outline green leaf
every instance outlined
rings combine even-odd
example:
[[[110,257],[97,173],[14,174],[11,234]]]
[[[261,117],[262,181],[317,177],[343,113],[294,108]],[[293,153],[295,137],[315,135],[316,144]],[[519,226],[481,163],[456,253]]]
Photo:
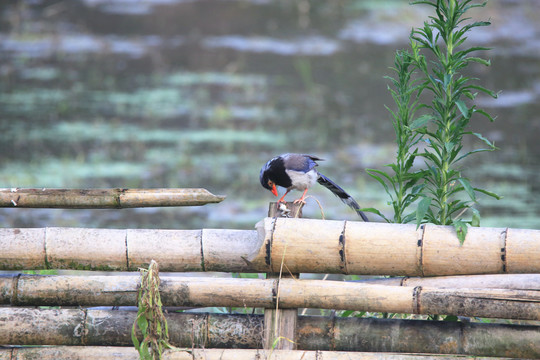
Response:
[[[459,100],[457,100],[456,103],[457,106],[461,113],[462,113],[463,117],[468,118],[466,119],[470,118],[470,111],[469,109],[464,102],[465,101]]]
[[[482,65],[489,66],[491,65],[491,62],[488,60],[482,58],[476,57],[470,57],[466,59],[469,61],[470,61],[482,64]]]
[[[363,208],[359,211],[373,213],[378,215],[383,218],[386,222],[390,223],[393,221],[391,221],[387,218],[378,210],[374,208]]]
[[[422,115],[416,119],[410,124],[410,128],[414,130],[425,126],[428,122],[430,122],[433,117],[434,116],[428,115]]]
[[[454,225],[457,235],[458,238],[461,246],[464,242],[466,237],[468,228],[466,223],[460,220],[458,220],[454,222]]]
[[[419,202],[416,213],[416,218],[417,228],[418,228],[424,219],[427,212],[431,204],[432,199],[426,196]]]
[[[339,315],[337,316],[342,317],[349,317],[356,311],[354,310],[346,310],[339,313]]]
[[[137,319],[137,325],[143,334],[146,334],[147,332],[148,325],[148,321],[144,315],[145,314],[141,314],[141,316],[138,316]]]
[[[500,200],[504,197],[492,192],[482,189],[478,188],[474,188],[475,191],[480,192],[484,194],[494,198],[498,200]]]
[[[470,208],[472,212],[472,216],[471,225],[473,227],[480,227],[480,214],[478,210],[473,208]]]
[[[464,178],[458,178],[459,182],[463,185],[463,187],[469,196],[472,201],[476,202],[476,197],[474,189],[471,185],[468,179]]]
[[[392,197],[391,193],[387,184],[383,179],[383,178],[387,179],[392,185],[394,183],[393,179],[387,174],[384,172],[379,170],[373,169],[366,169],[366,171],[369,175],[380,183],[384,188],[387,194],[391,197]]]
[[[135,322],[132,327],[131,338],[135,348],[136,348],[138,351],[140,347],[140,343],[138,339],[137,338],[136,333],[136,329]]]
[[[467,132],[467,134],[471,134],[475,136],[476,137],[481,140],[491,148],[494,149],[496,149],[495,145],[488,139],[481,134],[479,133],[471,132]]]

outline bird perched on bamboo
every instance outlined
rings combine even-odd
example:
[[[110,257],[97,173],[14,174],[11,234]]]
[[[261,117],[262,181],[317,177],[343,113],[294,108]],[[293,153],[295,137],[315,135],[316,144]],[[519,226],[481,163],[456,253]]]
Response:
[[[285,197],[291,190],[295,189],[303,191],[302,197],[294,201],[296,202],[303,202],[309,188],[317,182],[328,189],[350,207],[365,221],[369,221],[365,214],[361,211],[358,203],[343,189],[327,177],[317,171],[315,167],[319,165],[315,162],[323,160],[315,156],[292,153],[286,153],[271,159],[261,168],[260,175],[260,181],[262,186],[272,192],[275,196],[279,196],[277,191],[276,186],[280,186],[286,188],[286,192],[277,202],[283,202]]]

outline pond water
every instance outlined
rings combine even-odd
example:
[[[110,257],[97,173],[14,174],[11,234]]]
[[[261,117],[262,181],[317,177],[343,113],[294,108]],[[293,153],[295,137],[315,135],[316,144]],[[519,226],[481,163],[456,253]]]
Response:
[[[389,211],[383,191],[366,173],[364,168],[380,168],[393,161],[395,146],[390,117],[384,105],[393,106],[387,87],[395,50],[407,47],[409,30],[426,20],[431,8],[409,5],[407,0],[367,1],[355,0],[323,1],[239,0],[221,1],[153,0],[22,0],[1,2],[0,11],[0,187],[130,187],[203,187],[228,197],[223,203],[196,208],[99,210],[0,209],[0,224],[4,227],[71,226],[125,228],[187,228],[216,227],[249,228],[266,215],[268,202],[276,199],[259,185],[259,169],[268,159],[282,152],[307,152],[325,158],[319,170],[348,190],[363,206]],[[471,32],[469,43],[494,48],[480,55],[490,58],[492,67],[469,67],[482,85],[502,93],[497,100],[480,97],[477,103],[498,119],[492,124],[481,118],[472,121],[472,128],[494,141],[500,150],[471,157],[461,170],[475,184],[505,196],[499,201],[481,196],[482,226],[540,228],[540,100],[540,2],[536,0],[491,0],[485,8],[472,10],[469,15],[478,20],[490,19],[494,25]],[[357,215],[321,186],[310,192],[322,205],[326,218],[356,220]],[[321,217],[318,204],[310,197],[304,212],[305,216]],[[465,143],[470,148],[478,145],[471,139]]]

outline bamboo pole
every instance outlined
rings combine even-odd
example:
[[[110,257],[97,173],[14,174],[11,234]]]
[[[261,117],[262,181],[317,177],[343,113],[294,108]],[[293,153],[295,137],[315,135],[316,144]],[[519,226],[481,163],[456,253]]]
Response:
[[[0,344],[21,345],[85,345],[116,346],[132,346],[131,335],[131,329],[137,312],[97,310],[87,309],[41,309],[19,308],[0,308]],[[235,346],[239,348],[259,348],[262,343],[262,320],[260,316],[251,316],[185,313],[170,313],[166,315],[168,323],[170,342],[179,346],[190,347],[212,347],[225,348]]]
[[[269,309],[282,309],[315,308],[415,314],[443,314],[461,316],[476,316],[494,318],[540,320],[540,290],[529,289],[525,290],[486,288],[452,288],[391,286],[353,282],[310,280],[297,280],[293,278],[253,279],[185,277],[172,277],[162,276],[160,292],[164,306],[207,307],[217,306],[228,307],[263,307]],[[135,305],[138,288],[138,276],[52,276],[18,275],[0,277],[0,304],[31,306],[131,306]],[[275,317],[268,317],[267,323],[274,323]],[[279,331],[272,341],[284,334]]]
[[[384,360],[473,360],[500,360],[504,358],[484,357],[451,356],[431,355],[383,353],[363,353],[320,351],[300,351],[235,349],[191,349],[189,350],[165,350],[162,359],[167,360]],[[93,347],[56,346],[49,347],[6,349],[0,349],[0,360],[33,360],[37,358],[41,360],[74,359],[97,360],[108,359],[139,360],[139,356],[135,348],[125,347]]]
[[[482,288],[486,289],[490,288],[503,289],[526,290],[540,290],[540,274],[496,274],[492,275],[472,275],[450,276],[443,276],[423,278],[421,277],[402,277],[380,278],[364,279],[357,281],[366,284],[371,284],[414,287],[418,286],[438,288]]]
[[[284,308],[279,304],[281,296],[281,284],[282,280],[287,279],[291,280],[299,275],[290,273],[289,269],[280,267],[279,269],[275,269],[274,272],[266,274],[266,278],[272,282],[272,303],[264,308],[264,342],[263,346],[265,349],[288,350],[292,350],[296,349],[296,334],[298,309],[294,308]],[[269,217],[286,217],[301,218],[303,203],[281,203],[270,203],[268,214]]]
[[[210,229],[196,230],[104,229],[70,228],[26,228],[0,229],[0,270],[41,269],[64,269],[117,271],[136,270],[140,267],[147,267],[152,259],[158,262],[163,272],[214,271],[256,271],[246,260],[250,253],[257,252],[252,248],[259,246],[257,232],[248,230],[216,230]]]
[[[384,319],[309,317],[299,316],[297,328],[297,347],[302,350],[354,351],[430,354],[456,354],[480,356],[501,356],[521,358],[540,358],[540,327],[493,324]],[[109,311],[85,309],[52,309],[0,308],[0,344],[21,345],[44,345],[131,346],[131,328],[137,312]],[[230,348],[234,346],[247,349],[262,348],[262,316],[230,315],[184,313],[166,313],[169,326],[170,341],[174,346],[193,348]]]
[[[415,225],[355,222],[349,221],[326,221],[310,219],[267,219],[257,225],[262,244],[257,254],[252,254],[248,260],[258,268],[263,263],[273,269],[282,260],[284,248],[292,249],[285,258],[285,264],[291,271],[377,275],[420,276],[455,275],[502,273],[540,273],[540,230],[493,228],[470,228],[463,245],[458,241],[454,228],[450,226],[439,226],[428,224],[417,229]]]
[[[197,206],[224,201],[225,196],[217,196],[204,189],[187,189],[183,188],[163,189],[122,189],[118,188],[108,189],[53,189],[45,188],[37,189],[5,188],[0,190],[0,207],[37,208],[122,208],[145,207],[184,206]]]
[[[257,224],[257,230],[125,230],[52,228],[38,229],[0,229],[0,270],[57,268],[65,269],[131,270],[146,266],[153,259],[159,263],[162,271],[220,271],[243,272],[278,272],[283,258],[285,267],[293,273],[304,272],[420,276],[457,275],[504,273],[540,273],[540,236],[540,230],[489,228],[470,228],[464,244],[460,244],[452,227],[427,225],[419,229],[414,225],[409,225],[304,219],[267,218]]]
[[[228,349],[191,349],[189,350],[165,350],[162,359],[167,360],[384,360],[474,360],[504,360],[499,357],[482,357],[452,356],[409,354],[381,353],[370,353],[364,352],[360,353],[321,351],[307,351],[303,350],[295,351],[274,350]],[[33,360],[37,358],[41,360],[74,359],[97,360],[108,359],[139,360],[138,352],[133,348],[125,347],[89,347],[55,346],[56,347],[34,348],[0,349],[0,360]]]

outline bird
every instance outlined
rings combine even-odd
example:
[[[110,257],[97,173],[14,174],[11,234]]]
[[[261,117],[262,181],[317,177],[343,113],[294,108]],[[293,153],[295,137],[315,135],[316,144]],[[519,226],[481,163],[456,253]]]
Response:
[[[296,203],[304,201],[307,192],[315,183],[319,183],[328,189],[342,201],[356,212],[365,222],[369,221],[366,215],[361,211],[358,203],[341,187],[324,175],[318,172],[316,168],[318,166],[317,161],[322,161],[323,159],[312,155],[292,153],[286,153],[275,157],[270,160],[261,168],[260,175],[260,182],[263,187],[271,191],[275,196],[279,196],[276,186],[280,186],[286,188],[286,192],[277,202],[284,202],[285,197],[291,190],[296,189],[304,192],[300,198],[294,201]]]

